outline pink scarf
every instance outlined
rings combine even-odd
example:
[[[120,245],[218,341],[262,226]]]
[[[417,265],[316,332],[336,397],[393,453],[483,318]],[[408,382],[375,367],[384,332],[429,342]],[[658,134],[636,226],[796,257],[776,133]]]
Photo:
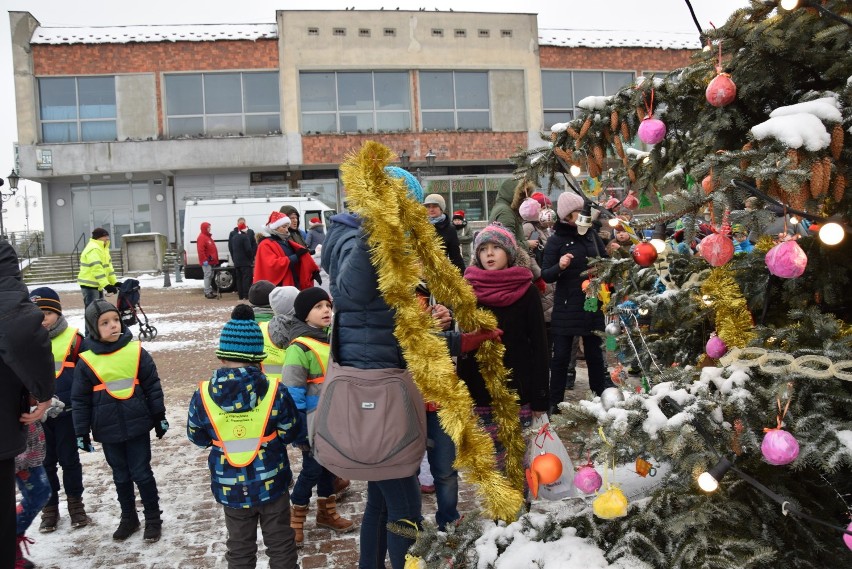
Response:
[[[465,270],[464,277],[469,281],[473,288],[479,303],[487,306],[502,307],[510,306],[521,298],[532,284],[532,272],[525,267],[515,266],[500,270],[490,271],[471,265]]]

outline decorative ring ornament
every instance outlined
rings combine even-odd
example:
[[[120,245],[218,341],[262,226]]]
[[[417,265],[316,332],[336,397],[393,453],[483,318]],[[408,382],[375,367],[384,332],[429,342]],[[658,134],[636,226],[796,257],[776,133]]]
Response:
[[[757,364],[763,372],[781,374],[789,372],[792,368],[795,358],[790,354],[782,352],[768,352],[756,360]],[[770,362],[783,362],[775,365],[771,365]]]
[[[795,359],[792,366],[792,370],[811,378],[818,379],[827,379],[833,377],[834,373],[833,367],[833,363],[828,357],[816,355],[805,355]],[[819,365],[826,366],[822,369],[817,369],[804,364],[814,363]]]
[[[737,365],[745,367],[758,367],[763,373],[774,374],[789,373],[794,372],[813,379],[827,379],[832,377],[846,381],[852,381],[852,360],[841,360],[833,363],[827,356],[808,354],[795,358],[789,353],[777,351],[771,351],[758,347],[747,347],[745,348],[734,348],[719,360],[720,364],[724,366]],[[814,364],[821,367],[813,367]]]

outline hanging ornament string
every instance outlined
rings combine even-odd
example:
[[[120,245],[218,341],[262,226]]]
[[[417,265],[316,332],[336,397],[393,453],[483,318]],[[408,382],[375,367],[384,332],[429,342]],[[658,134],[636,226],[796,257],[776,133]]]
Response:
[[[776,397],[777,407],[778,407],[777,424],[776,428],[764,428],[764,432],[768,433],[769,431],[782,429],[783,420],[787,413],[792,399],[792,389],[793,385],[792,382],[787,382],[787,388],[790,394],[786,397],[787,401],[782,410],[782,404],[780,395]]]
[[[607,457],[605,463],[604,474],[602,488],[609,488],[611,484],[609,480],[611,470],[613,479],[615,477],[616,463],[616,458],[613,445],[609,442],[604,433],[602,426],[598,426],[598,433],[606,449]]]
[[[660,367],[656,362],[654,358],[653,353],[648,346],[642,333],[641,328],[639,324],[638,319],[635,314],[632,313],[630,314],[634,321],[641,341],[646,350],[653,365],[662,375],[663,371]]]
[[[723,69],[722,64],[722,41],[718,39],[718,50],[717,63],[715,67],[717,74],[722,72]],[[716,27],[711,21],[709,22],[714,31],[714,32],[718,32]],[[712,47],[712,42],[708,39],[708,46]]]
[[[644,100],[648,118],[652,118],[653,114],[653,110],[654,100],[655,89],[651,87],[650,96],[650,103],[648,98],[644,98]]]

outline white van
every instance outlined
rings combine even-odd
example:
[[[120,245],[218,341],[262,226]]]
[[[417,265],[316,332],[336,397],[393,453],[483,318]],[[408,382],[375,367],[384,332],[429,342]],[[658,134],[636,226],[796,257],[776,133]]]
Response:
[[[214,287],[224,292],[229,292],[235,289],[235,273],[229,257],[228,240],[230,233],[236,226],[238,217],[245,218],[247,226],[256,233],[267,233],[264,228],[271,213],[286,205],[294,207],[300,214],[300,229],[307,231],[308,219],[319,218],[324,228],[328,227],[329,219],[336,212],[316,198],[299,196],[295,197],[234,198],[220,199],[190,199],[186,204],[184,219],[183,244],[184,250],[184,276],[189,279],[203,279],[203,272],[198,260],[197,247],[197,238],[200,232],[201,223],[210,222],[213,239],[216,244],[220,262],[228,265],[214,272]]]

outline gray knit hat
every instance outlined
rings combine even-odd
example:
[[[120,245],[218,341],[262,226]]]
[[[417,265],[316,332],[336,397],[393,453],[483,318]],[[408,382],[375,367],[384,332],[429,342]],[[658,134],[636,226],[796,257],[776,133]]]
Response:
[[[91,336],[94,340],[101,340],[98,330],[98,321],[101,315],[113,311],[120,315],[119,311],[114,305],[107,301],[102,299],[97,299],[90,304],[85,310],[85,322]]]

